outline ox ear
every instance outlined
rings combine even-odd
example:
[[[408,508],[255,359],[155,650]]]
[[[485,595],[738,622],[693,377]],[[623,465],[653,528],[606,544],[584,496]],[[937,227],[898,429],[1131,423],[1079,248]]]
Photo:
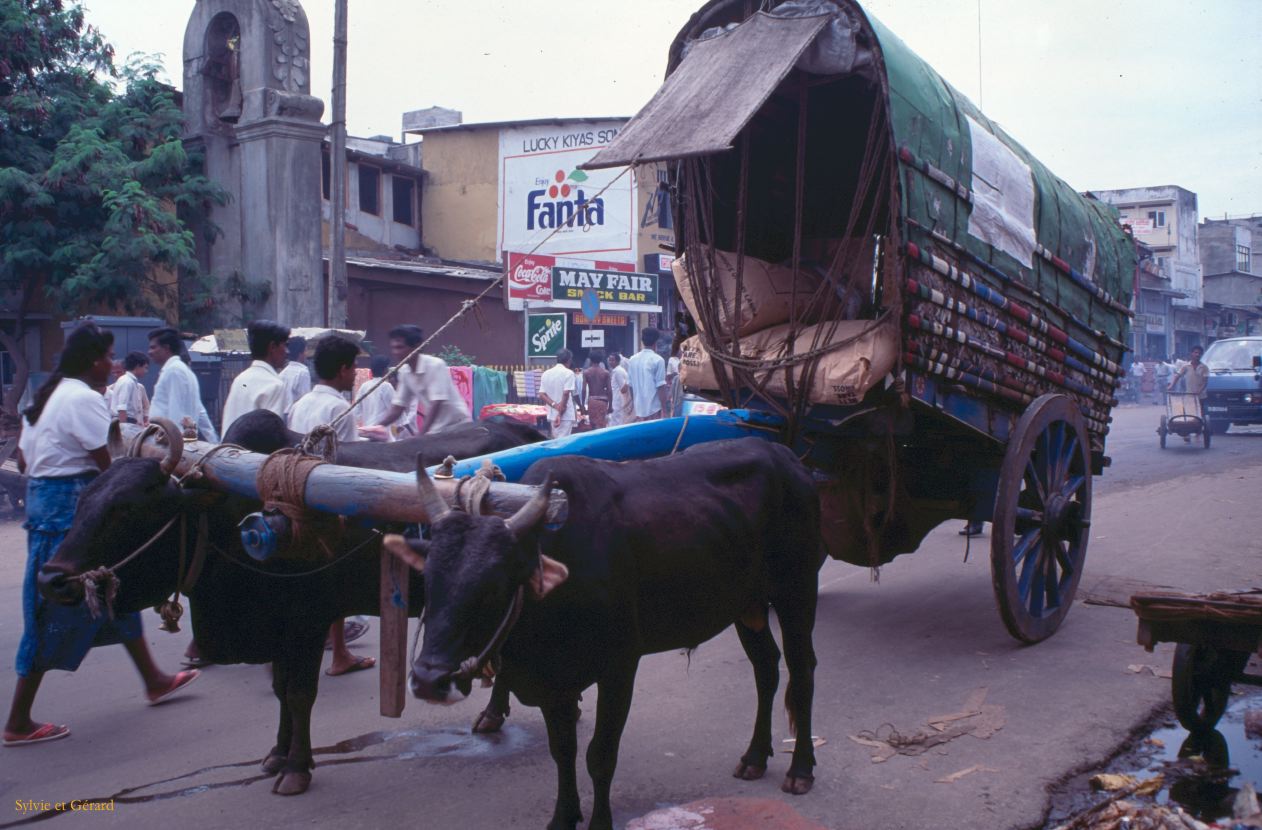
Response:
[[[569,573],[566,565],[541,553],[539,557],[539,566],[532,574],[528,583],[531,597],[536,600],[541,600],[568,579]]]
[[[425,540],[409,540],[398,534],[388,534],[383,539],[382,543],[384,548],[397,558],[404,562],[417,572],[423,572],[425,563],[425,557],[428,544]]]

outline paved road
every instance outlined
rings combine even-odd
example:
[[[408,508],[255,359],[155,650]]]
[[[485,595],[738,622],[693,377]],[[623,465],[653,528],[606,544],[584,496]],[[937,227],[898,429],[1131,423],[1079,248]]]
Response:
[[[765,780],[744,783],[728,777],[748,737],[755,700],[751,675],[735,637],[726,633],[690,655],[664,654],[644,660],[614,788],[615,817],[621,824],[656,809],[704,798],[740,797],[781,802],[821,826],[840,830],[1030,828],[1040,825],[1049,785],[1071,771],[1103,761],[1168,697],[1168,681],[1127,668],[1138,663],[1168,668],[1168,648],[1150,656],[1134,644],[1135,618],[1124,609],[1078,604],[1057,636],[1037,647],[1021,648],[1006,635],[996,614],[989,581],[987,540],[974,541],[970,558],[953,525],[936,531],[919,550],[888,565],[876,584],[865,569],[829,562],[822,573],[815,734],[822,738],[815,790],[803,797],[782,796],[777,787],[788,757],[776,756]],[[141,705],[139,681],[119,648],[94,651],[77,674],[49,677],[36,715],[71,724],[73,737],[48,746],[0,750],[0,822],[20,819],[16,799],[59,801],[120,795],[114,813],[58,816],[51,825],[229,827],[264,822],[274,826],[376,827],[397,822],[424,828],[541,827],[550,814],[554,783],[542,722],[535,711],[516,708],[503,736],[474,740],[466,729],[486,692],[460,706],[439,708],[412,702],[401,721],[377,716],[376,672],[325,680],[315,714],[314,739],[322,749],[312,791],[297,800],[274,797],[254,765],[271,743],[277,714],[264,668],[215,667],[183,698],[152,710]],[[1262,512],[1256,504],[1262,476],[1262,433],[1218,435],[1209,451],[1177,442],[1163,452],[1156,447],[1156,406],[1119,409],[1109,448],[1115,464],[1097,483],[1093,530],[1084,590],[1115,593],[1118,579],[1137,579],[1194,590],[1262,584]],[[983,688],[990,738],[962,735],[917,757],[898,755],[880,764],[848,735],[914,733],[933,717],[958,711]],[[19,604],[23,535],[16,523],[0,525],[0,659],[7,677],[20,632]],[[147,633],[163,663],[174,666],[188,636],[162,634],[150,617]],[[580,728],[584,743],[592,725],[590,698]],[[776,736],[788,738],[783,715],[777,712]],[[375,629],[361,648],[375,654]]]

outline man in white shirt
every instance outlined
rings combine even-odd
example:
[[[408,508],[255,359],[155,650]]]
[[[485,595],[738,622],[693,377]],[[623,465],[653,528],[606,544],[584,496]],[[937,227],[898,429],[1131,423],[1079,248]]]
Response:
[[[127,355],[123,363],[124,371],[111,388],[108,399],[111,416],[116,416],[121,423],[143,424],[147,423],[149,403],[147,394],[141,380],[147,373],[150,361],[142,352],[134,351]]]
[[[654,350],[660,334],[656,329],[648,328],[641,334],[642,349],[627,361],[627,370],[632,392],[635,421],[645,421],[660,418],[669,406],[669,391],[666,385],[665,360]]]
[[[355,360],[359,353],[358,346],[344,337],[332,335],[320,340],[315,352],[315,366],[320,382],[291,407],[288,419],[289,429],[305,435],[317,426],[330,424],[350,406],[343,393],[353,390],[355,376]],[[360,441],[354,418],[349,416],[337,424],[336,431],[338,442]]]
[[[148,353],[149,358],[161,368],[149,412],[150,419],[159,417],[166,418],[182,428],[192,425],[202,440],[214,443],[219,443],[219,437],[201,400],[199,383],[196,376],[182,358],[183,344],[177,331],[171,327],[150,331]]]
[[[423,411],[424,419],[422,434],[437,432],[450,427],[472,421],[472,417],[452,379],[446,363],[439,358],[419,353],[397,372],[398,387],[391,405],[376,423],[385,427],[393,424],[406,412],[412,420],[418,407]],[[423,331],[415,325],[401,325],[390,331],[389,337],[392,354],[396,362],[401,361],[424,341]]]
[[[312,390],[311,374],[306,364],[306,351],[307,343],[306,339],[300,336],[291,336],[287,343],[288,362],[279,373],[281,378],[285,385],[291,406]]]
[[[390,368],[390,361],[384,354],[372,357],[371,366],[372,378],[361,386],[360,394],[364,394],[364,390],[372,389],[359,405],[356,411],[360,427],[371,428],[365,434],[369,440],[386,441],[395,440],[391,430],[397,426],[402,426],[405,413],[396,421],[383,428],[377,427],[382,418],[389,410],[396,391],[393,385],[387,380],[379,382]]]
[[[248,325],[247,336],[253,362],[233,380],[223,411],[222,430],[226,434],[235,420],[248,412],[265,409],[284,417],[291,404],[285,385],[278,372],[288,363],[287,343],[291,329],[270,320],[256,320]]]
[[[339,335],[331,335],[320,340],[315,352],[315,369],[320,382],[290,408],[288,421],[289,429],[305,435],[317,426],[330,424],[350,407],[343,394],[353,389],[355,378],[355,362],[360,350],[356,344]],[[332,663],[326,673],[331,676],[367,669],[375,665],[375,658],[355,655],[347,648],[345,621],[340,619],[333,623],[327,636],[332,646]],[[343,442],[360,440],[353,416],[348,416],[336,425],[337,441]]]
[[[576,377],[570,366],[572,354],[569,350],[563,348],[556,354],[556,364],[541,375],[540,382],[540,398],[549,409],[549,422],[552,428],[552,438],[563,437],[571,434],[576,418],[576,403],[575,399]]]
[[[611,408],[608,420],[609,426],[615,426],[630,423],[634,420],[634,408],[629,378],[623,357],[619,352],[612,352],[608,358],[612,399],[610,404]]]

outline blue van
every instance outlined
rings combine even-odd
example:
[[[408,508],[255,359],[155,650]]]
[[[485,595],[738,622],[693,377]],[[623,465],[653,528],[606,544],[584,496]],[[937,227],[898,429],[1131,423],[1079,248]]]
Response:
[[[1214,432],[1223,434],[1232,425],[1247,425],[1262,424],[1262,337],[1238,337],[1217,340],[1208,347],[1202,359],[1210,371],[1204,406]]]

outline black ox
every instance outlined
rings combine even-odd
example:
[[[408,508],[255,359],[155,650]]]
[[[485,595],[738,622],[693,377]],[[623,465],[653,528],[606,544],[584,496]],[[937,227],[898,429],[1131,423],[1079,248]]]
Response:
[[[83,599],[82,583],[74,578],[94,568],[114,566],[156,535],[157,541],[140,556],[118,569],[119,587],[114,607],[121,612],[150,608],[172,594],[180,577],[180,532],[185,532],[186,553],[194,550],[198,515],[206,516],[211,547],[197,581],[188,591],[194,634],[203,656],[214,663],[273,663],[273,689],[281,708],[276,741],[263,762],[263,771],[279,774],[272,791],[286,795],[301,794],[310,784],[312,766],[310,719],[316,697],[326,634],[332,621],[352,614],[379,614],[380,545],[370,528],[349,527],[338,553],[360,548],[323,571],[311,574],[312,564],[269,561],[264,567],[244,555],[237,525],[245,515],[260,508],[258,501],[175,486],[168,475],[183,449],[177,429],[168,423],[164,425],[171,451],[165,462],[142,458],[119,458],[83,492],[72,527],[58,552],[40,573],[40,589],[52,600],[75,604]],[[424,457],[440,459],[448,454],[480,454],[511,435],[532,436],[517,429],[459,428],[450,442],[445,431],[406,442],[373,446],[347,444],[339,449],[340,464],[388,467],[395,462],[384,449],[409,454],[409,470],[422,444]],[[246,414],[232,425],[224,441],[266,454],[294,444],[294,437],[275,414],[263,411]],[[420,577],[411,579],[409,614],[418,615],[423,595]],[[192,519],[161,532],[165,524],[183,511]]]
[[[417,485],[433,522],[428,542],[386,537],[389,550],[424,572],[426,610],[423,648],[411,670],[412,692],[434,703],[464,698],[484,663],[501,649],[496,685],[504,684],[524,704],[542,707],[559,786],[550,830],[571,830],[583,819],[575,780],[577,699],[594,682],[599,692],[594,734],[586,757],[595,795],[590,828],[611,828],[610,788],[640,658],[645,654],[695,647],[733,624],[754,669],[758,698],[753,737],[734,774],[747,780],[762,777],[772,750],[771,716],[781,654],[767,625],[768,606],[778,613],[789,677],[785,700],[791,723],[799,736],[782,790],[799,795],[811,789],[815,759],[810,735],[815,659],[812,642],[821,555],[818,500],[808,473],[786,447],[754,438],[696,446],[679,455],[649,461],[617,463],[574,457],[548,459],[532,465],[524,481],[542,484],[536,496],[510,520],[449,511],[421,467]],[[542,526],[553,481],[568,497],[568,516],[555,532]]]

